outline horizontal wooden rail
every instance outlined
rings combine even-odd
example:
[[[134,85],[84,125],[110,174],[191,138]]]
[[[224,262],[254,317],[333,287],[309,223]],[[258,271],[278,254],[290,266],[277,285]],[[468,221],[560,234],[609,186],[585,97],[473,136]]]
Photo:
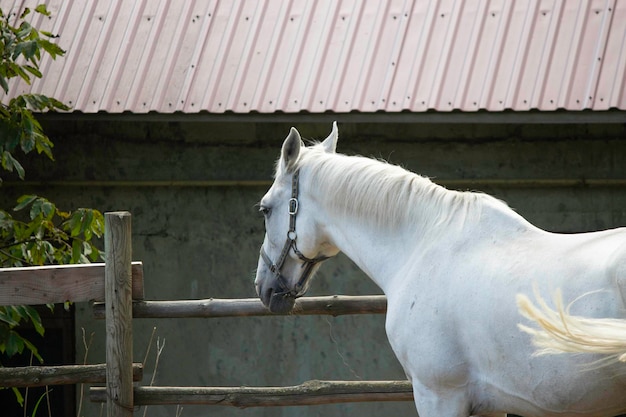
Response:
[[[163,301],[139,301],[133,303],[133,318],[207,318],[228,317],[275,316],[261,302],[258,298],[249,298],[247,299],[214,299]],[[299,298],[294,306],[294,310],[286,315],[329,315],[336,316],[350,314],[386,314],[387,301],[385,295],[355,296],[335,295],[333,296],[307,297]],[[94,317],[104,319],[104,304],[97,302],[94,306]]]
[[[76,302],[96,300],[104,301],[104,283],[105,263],[93,263],[91,264],[56,265],[28,267],[0,268],[0,305],[31,305],[55,303],[62,303],[68,301]],[[133,299],[143,299],[143,269],[142,262],[132,262],[132,285]]]
[[[33,387],[51,385],[60,385],[84,383],[104,383],[106,380],[106,364],[97,364],[95,365],[73,365],[51,366],[6,367],[0,368],[0,387]],[[141,363],[133,363],[133,381],[141,381],[143,374],[143,367]]]
[[[407,381],[315,381],[306,382],[297,386],[275,387],[134,387],[134,405],[176,405],[180,404],[203,405],[216,405],[240,407],[297,406],[357,402],[406,401],[413,401],[413,393],[411,383]],[[100,387],[91,387],[90,392],[90,400],[96,402],[106,402],[106,391]]]

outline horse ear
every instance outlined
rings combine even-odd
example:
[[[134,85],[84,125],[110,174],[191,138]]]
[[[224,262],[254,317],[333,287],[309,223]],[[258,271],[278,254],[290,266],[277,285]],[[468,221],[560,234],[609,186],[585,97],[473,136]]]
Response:
[[[322,145],[324,149],[327,153],[335,153],[338,139],[338,134],[337,121],[333,122],[332,130],[328,137],[322,142]]]
[[[298,159],[300,152],[302,144],[301,137],[298,131],[293,127],[292,127],[289,134],[285,140],[282,147],[281,156],[281,161],[286,171],[291,171],[295,164]]]

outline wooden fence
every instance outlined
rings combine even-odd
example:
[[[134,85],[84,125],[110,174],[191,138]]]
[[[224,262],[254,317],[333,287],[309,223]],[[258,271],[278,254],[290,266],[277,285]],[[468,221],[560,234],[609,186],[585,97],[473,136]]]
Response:
[[[33,386],[86,383],[106,383],[106,387],[91,387],[90,400],[98,402],[107,402],[107,417],[132,417],[136,405],[187,404],[227,405],[237,407],[311,405],[348,402],[383,401],[413,401],[412,387],[408,381],[309,381],[297,386],[281,387],[193,387],[133,386],[133,381],[141,381],[143,372],[141,364],[132,362],[132,318],[238,317],[271,315],[258,299],[147,301],[143,299],[143,271],[141,262],[131,262],[131,217],[129,212],[105,213],[105,250],[108,260],[103,264],[14,268],[0,269],[0,305],[18,305],[89,301],[95,300],[94,315],[106,320],[106,363],[97,365],[42,366],[14,368],[0,368],[0,386]],[[308,315],[330,315],[384,313],[387,309],[385,296],[331,296],[327,297],[309,297],[298,299],[293,314]]]

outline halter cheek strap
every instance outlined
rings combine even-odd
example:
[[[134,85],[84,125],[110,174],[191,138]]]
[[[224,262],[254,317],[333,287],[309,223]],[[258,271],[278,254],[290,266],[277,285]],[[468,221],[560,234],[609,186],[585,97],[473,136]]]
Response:
[[[296,229],[296,217],[299,207],[298,195],[299,179],[299,170],[296,170],[292,178],[292,191],[288,209],[289,217],[289,227],[286,240],[277,262],[273,263],[262,246],[260,252],[261,256],[268,268],[274,275],[282,291],[276,295],[290,296],[296,298],[302,296],[304,292],[303,290],[315,264],[319,263],[329,258],[325,256],[321,256],[314,258],[309,258],[303,255],[298,249],[296,243],[297,236]],[[302,266],[303,270],[299,279],[293,289],[289,290],[287,279],[281,274],[281,270],[286,259],[291,248],[298,258],[303,262]]]

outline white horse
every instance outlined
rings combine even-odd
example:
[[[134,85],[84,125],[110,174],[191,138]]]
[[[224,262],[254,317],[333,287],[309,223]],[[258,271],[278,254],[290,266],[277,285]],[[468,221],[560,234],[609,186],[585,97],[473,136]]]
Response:
[[[602,367],[590,366],[602,356],[553,355],[537,357],[529,336],[516,327],[520,319],[516,304],[516,293],[530,293],[535,285],[542,293],[552,293],[559,287],[567,297],[598,290],[575,304],[572,312],[589,317],[624,316],[626,305],[626,230],[618,230],[572,235],[554,234],[538,229],[497,199],[481,193],[449,191],[420,176],[381,161],[335,153],[338,135],[335,123],[330,135],[321,143],[306,148],[297,130],[292,128],[284,143],[276,168],[274,183],[259,203],[267,225],[254,285],[261,299],[272,312],[290,312],[297,297],[303,295],[320,262],[343,251],[385,292],[388,300],[386,331],[392,347],[413,386],[416,406],[420,417],[458,417],[512,413],[525,416],[612,416],[626,412],[626,377],[623,366],[612,364]]]

